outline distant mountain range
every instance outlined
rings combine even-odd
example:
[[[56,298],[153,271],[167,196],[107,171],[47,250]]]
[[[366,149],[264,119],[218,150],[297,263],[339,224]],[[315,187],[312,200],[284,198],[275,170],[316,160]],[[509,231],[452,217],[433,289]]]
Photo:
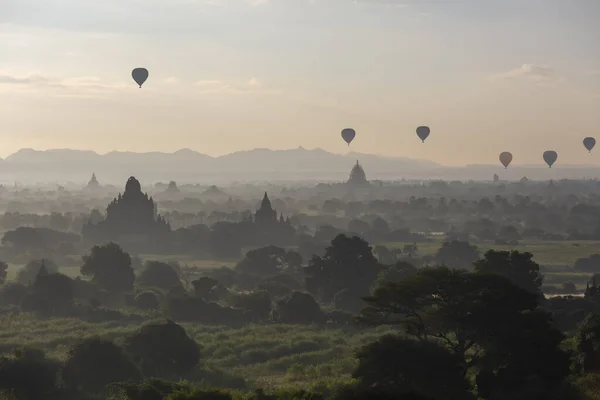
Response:
[[[346,180],[357,159],[365,170],[368,179],[397,180],[404,179],[460,179],[491,180],[494,173],[498,173],[502,179],[516,180],[526,175],[531,179],[592,178],[600,177],[600,168],[596,166],[572,166],[558,165],[552,169],[536,166],[516,166],[506,170],[496,165],[472,165],[464,167],[446,167],[430,161],[356,153],[344,155],[330,153],[321,149],[310,150],[300,147],[295,149],[283,150],[258,149],[237,152],[218,157],[212,157],[186,148],[173,153],[153,152],[146,153],[124,152],[111,152],[101,155],[92,151],[57,149],[42,151],[22,149],[0,161],[0,180],[4,183],[80,182],[85,185],[94,171],[100,183],[123,184],[130,175],[136,176],[144,184],[173,180],[183,183],[203,183],[207,184],[228,182],[289,180],[334,181]]]

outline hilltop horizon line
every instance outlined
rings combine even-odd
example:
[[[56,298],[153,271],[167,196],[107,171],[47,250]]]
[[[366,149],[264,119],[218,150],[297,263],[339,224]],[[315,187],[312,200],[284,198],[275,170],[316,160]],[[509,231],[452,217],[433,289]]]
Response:
[[[376,157],[381,159],[394,160],[404,160],[409,161],[424,162],[442,167],[443,165],[428,159],[419,159],[403,156],[388,156],[375,153],[363,153],[354,151],[350,151],[346,153],[339,153],[326,150],[319,147],[310,149],[302,146],[295,147],[297,148],[275,149],[262,147],[258,147],[250,149],[239,150],[219,155],[211,155],[195,150],[188,148],[182,148],[175,151],[146,151],[116,150],[101,152],[89,149],[58,148],[46,149],[41,150],[28,147],[21,148],[4,157],[0,157],[1,161],[14,159],[14,157],[32,155],[42,153],[58,153],[63,152],[88,154],[92,156],[104,156],[116,154],[157,155],[192,155],[202,157],[208,159],[217,159],[239,154],[243,154],[264,152],[279,153],[301,151],[320,153],[326,155],[341,156],[345,157],[356,156]]]

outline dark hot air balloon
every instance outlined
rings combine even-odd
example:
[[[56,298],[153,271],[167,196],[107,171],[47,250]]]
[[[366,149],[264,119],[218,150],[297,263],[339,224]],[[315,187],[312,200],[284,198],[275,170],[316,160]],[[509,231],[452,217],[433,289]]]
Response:
[[[545,151],[543,154],[543,158],[550,168],[552,168],[552,165],[557,161],[558,155],[555,151]]]
[[[149,73],[147,69],[143,68],[135,68],[132,72],[132,76],[134,80],[139,86],[141,88],[144,83],[147,79],[149,75]]]
[[[586,149],[591,153],[591,151],[595,146],[596,142],[595,138],[591,137],[586,137],[583,141],[583,143]]]
[[[499,159],[502,164],[505,168],[506,169],[510,164],[512,162],[513,156],[510,152],[502,152],[499,157]]]
[[[344,140],[344,142],[345,140],[349,146],[352,141],[353,141],[356,135],[355,129],[347,128],[342,130],[341,135]]]
[[[416,132],[418,136],[422,141],[424,144],[424,142],[428,137],[430,134],[430,128],[426,126],[421,126],[417,128]]]

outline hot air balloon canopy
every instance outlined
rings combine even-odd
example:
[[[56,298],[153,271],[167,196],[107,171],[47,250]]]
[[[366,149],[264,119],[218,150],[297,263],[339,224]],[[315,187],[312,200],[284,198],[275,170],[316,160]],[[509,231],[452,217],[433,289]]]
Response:
[[[427,139],[430,134],[430,128],[426,126],[419,126],[416,131],[417,135],[423,142]]]
[[[502,164],[506,169],[510,164],[512,162],[513,156],[510,152],[502,152],[499,157],[499,159]]]
[[[586,149],[590,152],[595,147],[596,143],[596,142],[595,138],[591,137],[586,137],[583,141],[583,143]]]
[[[149,75],[149,73],[147,69],[143,68],[135,68],[132,72],[132,77],[134,81],[139,85],[140,89],[147,79]]]
[[[543,154],[543,158],[544,160],[548,165],[551,168],[553,164],[557,161],[558,155],[555,151],[550,151],[545,151]]]
[[[341,135],[344,140],[349,145],[354,139],[356,135],[355,129],[347,128],[342,130]]]

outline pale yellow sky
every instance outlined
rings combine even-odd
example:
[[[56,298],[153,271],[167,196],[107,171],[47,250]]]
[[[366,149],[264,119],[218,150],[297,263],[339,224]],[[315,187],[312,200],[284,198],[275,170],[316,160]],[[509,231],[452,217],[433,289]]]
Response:
[[[353,127],[358,134],[350,149],[359,152],[427,159],[444,164],[496,163],[500,151],[512,151],[515,164],[540,163],[543,150],[556,149],[561,163],[600,163],[600,151],[589,156],[581,144],[584,136],[600,136],[600,26],[600,3],[596,0],[531,0],[526,8],[521,0],[485,1],[429,1],[273,0],[269,1],[219,0],[102,0],[4,0],[0,16],[0,156],[4,157],[24,147],[89,149],[102,153],[114,150],[171,152],[186,147],[212,156],[259,147],[281,149],[301,146],[343,153],[349,150],[339,135],[342,128]],[[151,76],[140,90],[129,76],[133,67],[147,67]],[[415,127],[428,124],[433,132],[424,145],[415,135]]]

